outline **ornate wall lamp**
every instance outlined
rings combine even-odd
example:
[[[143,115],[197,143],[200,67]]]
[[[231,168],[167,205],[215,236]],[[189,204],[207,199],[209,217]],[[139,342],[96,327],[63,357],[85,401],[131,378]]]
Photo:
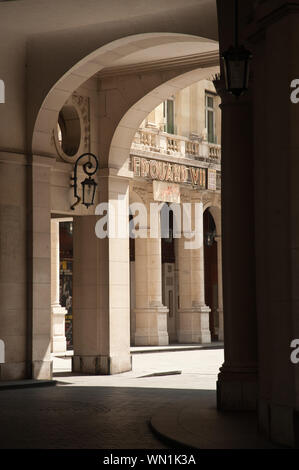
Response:
[[[235,15],[234,36],[235,42],[234,46],[230,46],[228,50],[222,53],[221,58],[223,59],[225,83],[226,91],[238,97],[248,90],[249,74],[249,62],[252,57],[251,53],[242,44],[240,47],[238,40],[238,0],[234,0],[234,17]]]
[[[82,188],[82,202],[87,208],[94,204],[94,200],[97,184],[93,178],[90,178],[97,172],[99,163],[97,158],[94,154],[90,153],[85,153],[78,157],[76,161],[74,169],[74,175],[70,180],[74,183],[70,186],[74,188],[74,196],[77,200],[73,205],[72,203],[71,209],[74,210],[76,205],[81,201],[81,197],[78,194],[77,178],[77,174],[78,164],[81,159],[85,157],[89,157],[89,160],[82,165],[83,170],[87,177],[81,182]],[[94,167],[90,159],[94,160],[95,165]]]
[[[216,228],[215,223],[213,217],[210,212],[208,208],[204,214],[204,241],[205,245],[211,247],[213,244],[215,240],[216,234]]]

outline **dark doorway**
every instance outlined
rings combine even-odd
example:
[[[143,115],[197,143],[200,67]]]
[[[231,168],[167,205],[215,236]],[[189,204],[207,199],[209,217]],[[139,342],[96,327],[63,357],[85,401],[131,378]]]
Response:
[[[219,323],[218,306],[218,275],[217,252],[217,244],[215,240],[216,232],[216,228],[214,220],[208,208],[204,213],[204,255],[205,277],[205,303],[211,308],[210,317],[210,329],[212,341],[218,340]]]
[[[73,314],[72,309],[73,287],[73,222],[67,221],[69,222],[60,222],[59,226],[60,256],[60,304],[67,309],[67,314],[65,317],[65,333],[67,344],[67,350],[73,350]]]

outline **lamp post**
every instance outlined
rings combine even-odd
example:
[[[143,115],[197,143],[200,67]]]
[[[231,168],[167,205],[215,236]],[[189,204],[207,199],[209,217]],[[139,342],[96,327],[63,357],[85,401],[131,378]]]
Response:
[[[73,205],[72,203],[71,209],[74,210],[76,205],[81,201],[81,198],[78,194],[78,181],[77,174],[78,164],[81,159],[85,157],[89,157],[89,160],[82,165],[83,170],[87,177],[81,182],[82,188],[82,202],[88,210],[88,207],[94,204],[94,200],[97,184],[92,177],[98,170],[98,159],[94,154],[90,153],[85,153],[78,157],[76,161],[74,169],[74,176],[70,179],[74,183],[70,186],[74,188],[74,196],[77,200]],[[90,159],[93,159],[95,163],[94,167]]]
[[[221,57],[223,60],[225,83],[226,91],[238,97],[248,90],[249,74],[249,62],[252,57],[251,52],[246,49],[243,45],[239,45],[238,38],[238,0],[234,0],[234,12],[235,16],[234,33],[235,45],[229,47],[229,49],[222,53]]]

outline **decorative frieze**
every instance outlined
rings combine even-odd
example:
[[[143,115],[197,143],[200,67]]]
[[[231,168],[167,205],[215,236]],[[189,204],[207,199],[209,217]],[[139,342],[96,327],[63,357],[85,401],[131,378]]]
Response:
[[[131,170],[133,171],[134,177],[139,177],[148,180],[153,180],[190,185],[194,189],[204,190],[205,189],[215,191],[217,188],[217,177],[215,169],[196,167],[195,166],[179,164],[141,157],[131,156]]]

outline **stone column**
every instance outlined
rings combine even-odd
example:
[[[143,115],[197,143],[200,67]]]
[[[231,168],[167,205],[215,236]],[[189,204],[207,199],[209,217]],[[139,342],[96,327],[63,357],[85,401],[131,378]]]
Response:
[[[95,233],[96,224],[103,218],[99,216],[86,216],[74,218],[73,304],[73,330],[74,346],[73,371],[92,374],[113,374],[127,371],[131,369],[130,349],[130,293],[128,221],[129,179],[114,176],[109,169],[101,171],[98,189],[99,202],[110,203],[107,220],[111,227],[116,223],[117,228],[122,229],[123,233],[116,233],[104,238],[98,238]],[[117,203],[120,196],[121,204]]]
[[[223,282],[223,303],[225,319],[224,328],[225,341],[224,346],[225,360],[218,377],[217,388],[217,401],[219,409],[228,410],[247,410],[256,408],[257,394],[257,333],[255,281],[254,220],[253,148],[252,119],[252,105],[251,98],[249,93],[237,100],[234,96],[228,95],[224,92],[222,96],[222,246]],[[242,231],[242,236],[235,236],[234,227]]]
[[[177,257],[177,264],[178,286],[179,291],[177,337],[179,343],[192,342],[191,336],[192,338],[192,304],[191,281],[191,266],[192,256],[191,250],[185,250],[184,245],[185,240],[182,233],[180,238],[176,239],[177,249],[176,253]]]
[[[59,238],[59,221],[52,218],[51,223],[51,313],[52,335],[52,353],[66,353],[65,321],[65,316],[68,310],[60,305],[60,261]]]
[[[28,260],[29,264],[27,290],[28,299],[27,336],[27,378],[50,379],[52,375],[51,342],[51,241],[50,212],[51,166],[55,160],[47,157],[32,156],[27,170],[28,196],[28,230],[27,234],[28,246]]]
[[[217,263],[218,285],[218,310],[217,308],[219,325],[218,328],[218,337],[219,341],[223,341],[224,340],[224,336],[223,313],[223,298],[222,275],[222,240],[221,235],[215,236],[215,240],[217,244]]]
[[[25,196],[28,182],[26,173],[28,169],[27,157],[1,150],[0,155],[0,276],[0,349],[5,349],[5,363],[0,359],[0,381],[17,380],[31,378],[31,371],[27,372],[26,367],[31,359],[26,348],[29,314],[31,317],[31,312],[28,308],[28,301],[31,291],[28,292],[27,251],[26,243],[28,239],[26,232],[28,228],[28,202]],[[47,225],[41,222],[41,231],[47,230]],[[47,217],[47,209],[45,212]]]
[[[188,249],[184,247],[186,240],[183,233],[178,242],[178,264],[179,286],[179,320],[178,341],[181,343],[207,343],[211,342],[211,337],[209,327],[209,316],[210,308],[205,305],[204,265],[203,226],[203,205],[201,201],[195,201],[198,205],[199,212],[198,214],[200,219],[195,226],[194,214],[195,216],[194,205],[192,212],[193,228],[197,227],[197,238],[199,241],[199,246],[192,249]]]
[[[259,359],[259,396],[258,411],[260,428],[266,432],[271,439],[284,445],[299,448],[299,364],[292,363],[290,356],[293,350],[290,346],[292,340],[299,338],[299,216],[298,156],[299,142],[299,117],[298,84],[291,86],[291,82],[299,78],[298,48],[299,44],[298,14],[299,10],[299,1],[282,1],[277,4],[269,0],[260,4],[256,13],[259,17],[258,29],[252,39],[251,47],[254,60],[253,107],[254,143],[256,254],[256,265],[257,281],[256,298],[258,319]],[[269,77],[276,77],[270,82]]]
[[[165,345],[169,344],[169,339],[167,329],[167,320],[168,308],[162,304],[162,270],[161,247],[161,238],[150,238],[150,228],[145,228],[147,234],[147,238],[135,238],[135,277],[136,309],[135,308],[136,320],[135,345]]]
[[[249,92],[237,99],[225,92],[223,80],[216,80],[215,85],[218,93],[222,99],[221,107],[222,111],[221,151],[222,155],[221,168],[222,177],[221,186],[222,225],[223,305],[225,319],[224,324],[224,354],[225,360],[218,377],[217,388],[217,407],[223,410],[252,410],[256,408],[257,398],[257,324],[256,301],[255,256],[254,189],[254,172],[252,113],[252,96]],[[233,22],[233,0],[225,2],[217,0],[220,53],[224,51],[231,45]],[[244,32],[248,26],[248,19],[252,13],[252,2],[239,2],[239,23],[240,43],[244,42]],[[262,97],[267,85],[263,87],[258,83]],[[264,139],[263,127],[260,127],[261,138]],[[235,229],[241,232],[237,237]],[[248,89],[252,89],[252,83]]]

